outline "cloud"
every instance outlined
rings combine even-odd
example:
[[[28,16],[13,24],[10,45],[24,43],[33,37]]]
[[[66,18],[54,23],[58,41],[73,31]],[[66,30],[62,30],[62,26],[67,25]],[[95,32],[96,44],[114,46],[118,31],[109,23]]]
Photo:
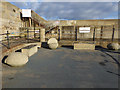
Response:
[[[119,2],[119,0],[41,0],[44,2]]]
[[[119,0],[7,0],[5,1],[12,2],[119,2]],[[3,0],[3,1],[4,1],[5,0]]]
[[[118,3],[116,2],[36,2],[39,1],[40,0],[34,0],[35,2],[14,2],[14,5],[18,6],[20,8],[30,8],[40,15],[41,16],[45,18],[46,19],[50,20],[65,19],[73,20],[88,19],[99,19],[110,18],[108,19],[115,17],[113,18],[117,18],[118,16]]]
[[[13,2],[15,1],[11,2],[11,3],[18,7],[22,9],[31,9],[35,11],[38,7],[39,9],[40,1],[41,0],[30,0],[32,2],[28,2],[30,1],[28,0],[24,0],[24,2],[19,1],[21,2]]]
[[[81,19],[102,19],[110,17],[114,17],[109,15],[113,15],[113,14],[117,16],[118,10],[118,3],[106,2],[98,2],[100,3],[96,2],[62,2],[56,3],[58,2],[51,2],[53,3],[49,2],[47,3],[43,2],[43,4],[42,2],[38,9],[36,9],[36,12],[40,15],[46,17],[48,19],[68,19],[72,20],[73,18],[74,20],[78,19],[76,20]]]

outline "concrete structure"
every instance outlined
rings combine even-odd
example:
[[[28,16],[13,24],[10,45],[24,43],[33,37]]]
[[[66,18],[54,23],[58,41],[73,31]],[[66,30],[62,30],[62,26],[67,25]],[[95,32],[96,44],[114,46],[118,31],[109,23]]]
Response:
[[[36,33],[35,34],[36,30],[40,30],[38,29],[34,29],[37,27],[43,28],[46,30],[41,31],[41,28],[40,31],[42,32],[47,31],[51,32],[45,35],[47,36],[41,36],[44,38],[45,37],[47,38],[54,37],[58,39],[76,40],[87,39],[94,39],[92,38],[99,39],[118,39],[118,21],[117,19],[103,20],[67,20],[51,21],[47,21],[42,18],[36,13],[32,10],[31,14],[31,18],[23,18],[22,15],[22,10],[15,6],[7,2],[2,2],[2,4],[0,6],[2,9],[2,16],[0,16],[1,17],[2,27],[1,25],[2,32],[0,34],[8,32],[6,31],[8,30],[10,34],[10,36],[16,36],[27,37],[28,35],[28,34],[24,32],[28,32],[26,31],[29,30],[29,38],[35,38],[40,36],[41,35],[40,33]],[[85,34],[83,33],[79,33],[79,28],[81,27],[89,27],[91,28],[90,33]],[[57,22],[60,22],[56,25],[53,24]],[[4,40],[6,36],[3,36],[3,38]],[[54,27],[56,28],[51,28]],[[7,14],[7,18],[6,16]],[[43,41],[45,41],[44,39]],[[30,27],[32,28],[29,28]],[[44,32],[43,34],[44,35]]]
[[[27,46],[23,48],[22,49],[22,53],[30,57],[31,56],[35,54],[35,52],[36,54],[38,50],[37,45],[31,45]]]
[[[49,46],[50,49],[56,49],[58,47],[58,43],[50,43]]]
[[[56,49],[58,46],[58,40],[57,42],[56,38],[50,38],[47,43],[48,44],[50,49]]]
[[[74,43],[74,49],[81,50],[81,49],[84,50],[84,49],[87,50],[95,50],[95,44],[91,44],[83,43]]]
[[[57,38],[50,38],[47,43],[48,44],[54,43],[58,43],[59,42],[55,39]]]
[[[120,49],[120,45],[117,43],[111,43],[107,45],[108,49],[112,50],[116,50]]]
[[[45,30],[46,29],[42,28],[40,34],[41,39],[40,37],[41,40],[39,41],[44,42],[45,42]]]
[[[20,66],[25,65],[28,61],[28,56],[22,53],[18,52],[13,52],[11,53],[10,53],[4,63],[5,63],[11,66]]]
[[[27,39],[31,39],[33,40],[38,39],[35,41],[44,42],[53,37],[59,40],[78,41],[78,42],[85,41],[98,41],[99,44],[94,43],[97,45],[102,45],[103,41],[106,40],[106,41],[109,40],[110,42],[114,42],[115,39],[116,41],[119,39],[118,34],[119,33],[118,26],[118,21],[117,19],[101,20],[63,20],[49,21],[45,20],[32,10],[31,13],[31,17],[29,18],[22,17],[22,10],[19,8],[7,2],[2,2],[2,4],[0,4],[0,8],[2,8],[1,14],[2,12],[2,14],[0,19],[2,23],[2,27],[1,25],[0,27],[2,31],[0,34],[3,34],[9,31],[9,37],[22,37]],[[82,27],[90,27],[90,32],[88,33],[80,33],[78,29]],[[2,40],[6,39],[6,35],[4,35],[1,40]],[[42,45],[38,46],[41,47],[41,46]]]
[[[34,27],[35,29],[35,27],[46,28],[48,27],[47,21],[45,20],[32,10],[31,12],[31,16],[30,18],[26,17],[22,17],[22,10],[19,8],[13,5],[8,2],[3,2],[5,1],[1,2],[0,7],[2,11],[1,10],[2,15],[0,17],[0,22],[2,22],[2,26],[1,24],[0,29],[2,29],[2,33],[1,31],[0,34],[3,34],[7,32],[8,30],[10,34],[10,37],[15,36],[17,36],[26,37],[27,35],[25,31],[26,29],[26,32],[28,27],[33,27],[33,29],[31,31],[35,31]],[[31,35],[32,38],[32,36],[35,37],[35,33],[33,32],[33,34],[32,33],[28,33],[33,35]],[[2,40],[7,39],[5,38],[6,36],[5,34],[3,37],[2,35]],[[27,28],[25,29],[20,29],[24,27],[25,27]]]
[[[104,20],[64,20],[58,21],[61,23],[58,25],[59,29],[60,30],[56,29],[52,29],[57,32],[59,33],[56,35],[59,35],[55,38],[59,37],[61,39],[74,40],[78,39],[77,40],[94,39],[92,38],[99,39],[108,39],[110,40],[115,39],[119,39],[118,34],[119,33],[118,28],[118,20],[116,19],[108,19]],[[80,27],[90,27],[90,33],[80,33],[79,30]],[[51,34],[49,33],[48,33],[47,37]],[[57,21],[52,21],[53,23]],[[54,34],[53,35],[54,37]]]
[[[42,48],[38,51],[38,53],[29,58],[29,63],[27,63],[24,67],[20,68],[12,68],[8,67],[5,65],[3,65],[2,70],[3,68],[2,74],[3,72],[2,83],[3,81],[2,86],[4,88],[91,88],[89,89],[94,88],[98,90],[97,88],[111,88],[114,90],[117,88],[118,88],[119,84],[118,80],[119,78],[118,65],[115,60],[117,60],[119,61],[118,57],[118,53],[108,52],[107,51],[101,52],[101,50],[75,50],[67,48],[61,48],[57,49],[54,51],[48,49]]]
[[[29,43],[24,45],[26,46],[33,45],[37,45],[38,48],[41,48],[41,42],[37,42],[35,43]]]

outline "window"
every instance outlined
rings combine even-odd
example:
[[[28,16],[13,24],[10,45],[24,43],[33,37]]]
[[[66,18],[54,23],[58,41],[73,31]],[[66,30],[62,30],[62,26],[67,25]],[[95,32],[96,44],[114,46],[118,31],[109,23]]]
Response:
[[[14,10],[13,8],[13,12],[16,12],[15,8]]]

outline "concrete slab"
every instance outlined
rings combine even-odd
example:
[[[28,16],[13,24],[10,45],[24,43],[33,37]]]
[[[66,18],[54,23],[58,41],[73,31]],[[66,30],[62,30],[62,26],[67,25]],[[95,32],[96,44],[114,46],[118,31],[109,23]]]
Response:
[[[81,49],[94,50],[95,50],[95,44],[82,43],[74,43],[74,49],[80,50]]]
[[[38,48],[41,48],[41,42],[37,42],[35,43],[29,43],[24,45],[26,46],[33,45],[37,45]]]
[[[68,48],[59,48],[55,50],[46,49],[44,48],[40,48],[38,52],[29,58],[29,61],[25,66],[16,68],[12,68],[3,64],[3,73],[2,84],[3,88],[118,88],[118,80],[120,77],[118,71],[118,66],[115,60],[118,60],[118,55],[120,56],[117,52],[110,52],[104,51],[98,50],[75,50]],[[106,54],[105,52],[106,52],[108,53]]]
[[[27,46],[21,49],[22,53],[23,53],[30,57],[31,56],[36,53],[37,53],[38,50],[37,45],[30,45],[28,46]]]

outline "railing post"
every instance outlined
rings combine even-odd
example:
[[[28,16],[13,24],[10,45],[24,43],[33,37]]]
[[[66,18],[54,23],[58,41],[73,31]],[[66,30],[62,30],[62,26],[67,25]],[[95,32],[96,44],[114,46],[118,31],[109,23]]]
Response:
[[[10,45],[9,38],[9,32],[7,30],[7,37],[8,49],[10,49]]]
[[[60,41],[60,29],[58,29],[58,41]]]
[[[77,42],[77,27],[75,30],[75,39]]]
[[[95,41],[95,26],[94,28],[93,37],[93,41]]]
[[[27,27],[27,40],[29,44],[29,31]]]
[[[103,26],[101,26],[101,30],[100,37],[100,46],[102,44],[102,40],[103,34]]]
[[[115,28],[113,24],[113,28],[112,39],[112,43],[114,40],[114,36]]]
[[[40,38],[40,28],[39,31],[39,43],[41,41]]]

